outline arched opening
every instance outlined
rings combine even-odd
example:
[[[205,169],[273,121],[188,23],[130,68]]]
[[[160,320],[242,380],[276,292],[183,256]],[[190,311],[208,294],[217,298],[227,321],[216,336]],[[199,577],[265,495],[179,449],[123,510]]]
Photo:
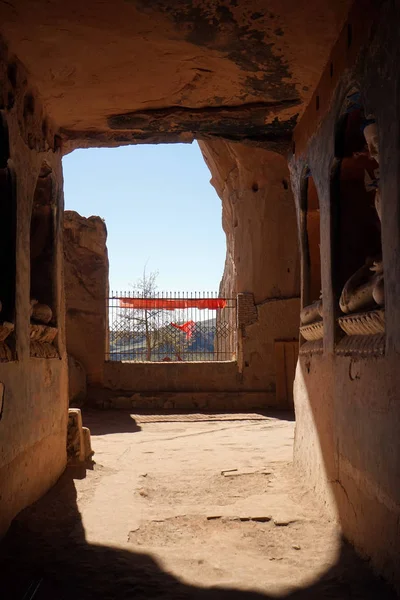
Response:
[[[35,189],[32,208],[30,234],[30,280],[31,316],[32,322],[47,325],[56,325],[55,266],[55,258],[56,254],[55,243],[55,229],[56,215],[55,186],[52,170],[47,162],[43,161]]]
[[[333,289],[338,308],[340,330],[348,335],[384,334],[384,311],[383,273],[380,214],[379,173],[379,160],[376,124],[374,118],[366,114],[358,92],[353,92],[347,96],[343,112],[338,122],[335,143],[336,164],[332,184],[333,243],[332,258]],[[363,315],[367,312],[369,316],[367,326]],[[374,325],[369,325],[372,318]]]
[[[15,296],[16,274],[16,207],[15,178],[10,159],[8,129],[4,113],[0,110],[0,274],[0,306],[1,342],[10,342],[10,335],[14,331],[15,319]],[[4,344],[0,359],[9,361],[12,357],[9,346]]]
[[[340,142],[336,144],[336,150],[341,153],[336,157],[340,160],[336,175],[338,179],[337,193],[333,200],[337,209],[336,254],[336,280],[339,295],[349,277],[363,265],[368,257],[375,258],[381,254],[381,244],[380,223],[375,207],[375,190],[368,184],[377,178],[378,163],[370,155],[363,132],[363,122],[365,118],[361,107],[345,115],[340,124],[338,135]]]
[[[321,269],[320,246],[320,210],[318,192],[314,180],[308,170],[303,183],[302,208],[304,223],[304,279],[303,302],[304,306],[312,303],[316,301],[320,298],[321,290]]]
[[[308,341],[322,340],[323,334],[321,287],[320,229],[320,210],[318,192],[309,167],[304,170],[301,185],[301,204],[300,208],[302,272],[302,309],[300,314],[301,326],[301,336]]]

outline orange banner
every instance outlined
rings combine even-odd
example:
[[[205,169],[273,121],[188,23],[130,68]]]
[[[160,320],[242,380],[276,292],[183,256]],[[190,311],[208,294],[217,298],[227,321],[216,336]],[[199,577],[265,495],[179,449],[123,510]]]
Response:
[[[208,309],[209,310],[225,309],[227,303],[225,299],[220,298],[208,299],[180,299],[152,298],[119,298],[120,308],[141,309],[156,309],[171,310],[191,308],[196,308],[200,310]]]

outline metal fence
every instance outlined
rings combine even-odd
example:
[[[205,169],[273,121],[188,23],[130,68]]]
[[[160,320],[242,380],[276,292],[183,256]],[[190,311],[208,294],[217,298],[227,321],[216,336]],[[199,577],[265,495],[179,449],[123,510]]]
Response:
[[[108,346],[105,360],[112,361],[134,362],[207,361],[225,361],[236,360],[236,299],[219,297],[216,293],[168,293],[164,292],[156,293],[150,297],[127,292],[113,292],[109,300],[108,316],[109,324]]]

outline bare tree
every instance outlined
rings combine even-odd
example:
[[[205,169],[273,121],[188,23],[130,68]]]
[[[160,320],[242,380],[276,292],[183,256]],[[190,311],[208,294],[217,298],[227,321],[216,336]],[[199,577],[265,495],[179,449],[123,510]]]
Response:
[[[153,352],[161,343],[159,332],[162,325],[164,311],[161,309],[144,307],[146,308],[127,308],[122,310],[120,316],[127,324],[127,328],[131,333],[132,337],[144,338],[146,346],[146,360],[150,362]],[[133,296],[138,298],[149,299],[157,297],[157,284],[158,270],[148,274],[144,266],[142,277],[137,280],[133,286]]]
[[[141,308],[136,308],[132,302],[132,308],[124,308],[120,310],[119,317],[122,323],[125,337],[137,344],[136,349],[141,343],[145,344],[145,361],[151,361],[156,351],[162,349],[168,354],[175,355],[179,361],[190,344],[191,335],[181,329],[179,322],[182,326],[183,311],[178,309],[173,311],[158,307],[156,302],[154,307],[143,304]],[[158,271],[147,273],[145,267],[142,275],[133,286],[133,297],[146,300],[159,298],[157,282]],[[177,323],[171,323],[173,318]]]

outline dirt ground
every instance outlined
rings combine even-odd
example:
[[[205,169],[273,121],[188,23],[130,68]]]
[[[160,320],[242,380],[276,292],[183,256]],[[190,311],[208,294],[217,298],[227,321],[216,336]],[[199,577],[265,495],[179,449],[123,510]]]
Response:
[[[0,558],[4,599],[47,600],[85,599],[204,598],[316,598],[345,599],[394,598],[381,582],[373,577],[366,566],[342,540],[338,528],[319,509],[312,494],[304,489],[291,464],[294,423],[288,415],[278,418],[244,415],[142,416],[120,411],[85,412],[84,423],[91,428],[95,464],[88,470],[69,469],[48,495],[18,516],[2,546]]]

